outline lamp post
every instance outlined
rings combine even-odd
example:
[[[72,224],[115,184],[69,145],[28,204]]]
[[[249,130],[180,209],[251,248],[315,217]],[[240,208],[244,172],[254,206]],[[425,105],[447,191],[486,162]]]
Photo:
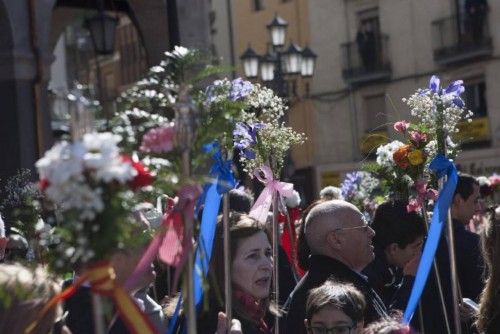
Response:
[[[309,78],[313,76],[317,56],[308,46],[303,49],[292,42],[285,50],[286,31],[288,26],[288,22],[276,14],[271,22],[267,26],[270,36],[272,49],[263,55],[259,55],[252,49],[250,45],[240,57],[242,61],[245,76],[250,79],[256,79],[260,76],[261,81],[272,89],[281,97],[288,98],[294,95],[295,91],[289,89],[289,80],[294,84],[295,79],[299,76],[303,78]]]
[[[108,109],[103,100],[103,95],[101,79],[101,73],[99,61],[99,55],[112,55],[114,52],[114,48],[115,34],[119,19],[105,13],[104,8],[103,0],[97,0],[97,6],[98,12],[95,16],[85,19],[84,26],[88,29],[96,55],[95,61],[96,69],[96,79],[99,93],[98,94],[106,119],[106,128],[109,130],[110,115]]]

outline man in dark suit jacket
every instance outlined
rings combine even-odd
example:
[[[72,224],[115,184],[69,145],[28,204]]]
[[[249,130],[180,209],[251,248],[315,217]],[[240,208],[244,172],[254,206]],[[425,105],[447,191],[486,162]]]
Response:
[[[361,274],[361,270],[374,259],[372,240],[375,234],[369,226],[361,212],[353,205],[344,201],[333,200],[319,204],[310,211],[305,220],[305,235],[312,254],[309,260],[309,271],[302,279],[291,294],[287,303],[288,310],[285,321],[283,333],[307,333],[304,324],[305,307],[307,296],[310,290],[322,284],[329,278],[343,283],[351,283],[362,292],[366,300],[367,304],[364,316],[366,324],[384,318],[388,318],[387,310],[381,299],[368,283],[366,277]]]

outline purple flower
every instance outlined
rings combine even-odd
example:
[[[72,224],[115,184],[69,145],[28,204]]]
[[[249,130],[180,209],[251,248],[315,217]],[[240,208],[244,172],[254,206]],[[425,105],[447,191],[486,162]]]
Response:
[[[253,85],[248,81],[246,81],[241,78],[237,78],[232,81],[230,91],[228,96],[230,100],[235,101],[243,98],[247,96],[251,93],[253,89]]]
[[[465,89],[463,85],[463,80],[457,80],[452,83],[444,90],[444,94],[448,94],[457,96],[458,98],[465,90]]]
[[[341,185],[341,191],[343,196],[346,200],[351,197],[353,193],[357,190],[358,185],[361,180],[362,176],[361,172],[355,171],[357,172],[347,173],[345,178],[342,184]]]
[[[239,122],[235,124],[235,129],[233,132],[233,137],[235,144],[235,148],[239,149],[245,156],[246,158],[251,160],[255,158],[255,151],[250,147],[257,142],[257,131],[265,127],[265,124],[261,123],[248,124],[243,122]]]
[[[437,93],[439,93],[440,85],[440,79],[435,75],[433,75],[430,80],[429,84],[429,88],[432,92]]]
[[[215,80],[212,85],[208,86],[205,91],[206,97],[207,95],[207,101],[205,101],[209,104],[213,103],[216,99],[220,91],[223,87],[224,85],[224,81],[220,80]]]

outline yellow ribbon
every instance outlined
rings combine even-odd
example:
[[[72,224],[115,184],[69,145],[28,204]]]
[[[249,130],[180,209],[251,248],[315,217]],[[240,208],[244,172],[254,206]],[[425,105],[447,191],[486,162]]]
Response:
[[[69,287],[51,299],[42,310],[37,320],[29,326],[25,333],[28,334],[33,334],[38,323],[49,310],[60,302],[68,298],[75,293],[78,288],[86,281],[90,283],[92,292],[112,298],[119,313],[131,334],[157,334],[156,329],[144,313],[143,313],[125,290],[115,282],[115,272],[109,262],[105,261],[97,264],[93,266],[85,272]]]

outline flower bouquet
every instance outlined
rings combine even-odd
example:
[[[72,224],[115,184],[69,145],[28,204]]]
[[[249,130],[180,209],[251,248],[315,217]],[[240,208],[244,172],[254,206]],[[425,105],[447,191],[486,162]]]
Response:
[[[448,157],[454,158],[458,152],[459,146],[452,141],[450,135],[457,132],[457,125],[460,120],[470,118],[471,112],[465,110],[464,103],[460,96],[464,92],[463,81],[457,80],[444,89],[440,89],[440,79],[433,75],[430,80],[428,89],[419,89],[407,99],[402,100],[409,106],[411,115],[415,118],[416,122],[412,123],[402,120],[395,123],[393,127],[395,131],[404,137],[404,142],[394,141],[377,149],[377,156],[376,163],[364,165],[366,170],[375,174],[396,198],[402,198],[409,201],[408,210],[413,211],[419,210],[427,200],[435,200],[438,192],[427,185],[431,180],[431,174],[428,168],[429,164],[438,153],[448,153]]]
[[[121,138],[111,133],[87,133],[81,139],[70,142],[65,141],[55,144],[36,164],[40,177],[40,186],[46,205],[50,205],[54,211],[54,235],[52,255],[50,264],[57,271],[67,272],[76,267],[107,259],[112,252],[123,247],[132,240],[133,224],[130,220],[133,204],[133,191],[150,184],[154,180],[148,170],[140,163],[127,156],[121,155],[117,145]]]

